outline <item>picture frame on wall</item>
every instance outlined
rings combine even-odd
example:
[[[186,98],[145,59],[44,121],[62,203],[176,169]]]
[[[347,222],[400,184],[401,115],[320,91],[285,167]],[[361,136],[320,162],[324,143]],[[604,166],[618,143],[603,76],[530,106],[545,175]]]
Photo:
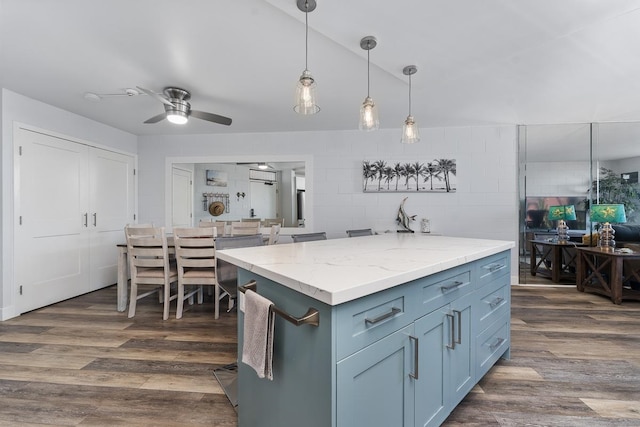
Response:
[[[455,192],[457,187],[457,167],[455,159],[435,159],[430,162],[412,161],[408,162],[377,160],[373,161],[365,160],[362,165],[363,192],[423,192],[446,193]]]
[[[223,187],[228,187],[228,176],[227,172],[212,170],[206,170],[206,185],[210,186]]]

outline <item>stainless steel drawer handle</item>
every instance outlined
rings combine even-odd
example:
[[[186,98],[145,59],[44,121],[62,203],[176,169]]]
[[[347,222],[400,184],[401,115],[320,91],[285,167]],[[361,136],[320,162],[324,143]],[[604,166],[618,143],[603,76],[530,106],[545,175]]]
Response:
[[[370,324],[375,324],[380,322],[388,318],[392,317],[396,314],[401,312],[402,310],[401,309],[396,307],[392,307],[392,309],[388,312],[372,319],[368,318],[365,318],[365,323]]]
[[[415,369],[414,373],[409,373],[409,376],[414,379],[417,380],[419,379],[419,340],[417,337],[409,336],[409,339],[415,342],[414,347],[414,351]]]
[[[454,336],[455,334],[455,320],[453,315],[447,313],[446,316],[450,321],[451,333],[450,337],[451,337],[449,344],[448,343],[446,347],[449,349],[455,349],[455,344],[456,344]]]
[[[462,344],[461,338],[462,332],[462,312],[458,310],[453,310],[454,314],[458,319],[458,337],[459,338],[455,339],[455,343],[460,344]]]
[[[505,267],[505,265],[503,264],[493,264],[487,267],[488,268],[490,272],[495,272],[493,271],[499,270]]]
[[[463,285],[465,283],[460,281],[456,281],[449,285],[441,286],[441,291],[443,292],[447,292],[451,290],[456,289]]]
[[[496,297],[496,298],[489,303],[489,304],[492,309],[496,307],[501,304],[504,300],[502,297]]]
[[[489,347],[492,352],[496,350],[499,346],[500,347],[505,340],[504,338],[497,338],[495,342],[489,346]]]

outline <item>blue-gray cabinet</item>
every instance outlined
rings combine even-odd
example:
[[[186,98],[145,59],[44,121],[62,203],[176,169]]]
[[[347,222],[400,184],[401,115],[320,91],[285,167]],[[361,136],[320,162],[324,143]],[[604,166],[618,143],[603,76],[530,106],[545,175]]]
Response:
[[[509,250],[497,254],[335,306],[330,306],[251,272],[242,270],[239,275],[240,281],[257,280],[259,292],[290,313],[300,315],[311,305],[320,311],[320,325],[315,327],[307,325],[297,326],[278,320],[276,324],[274,355],[274,382],[259,379],[247,365],[239,364],[239,427],[299,425],[314,427],[436,426],[441,424],[455,407],[499,358],[509,356],[510,334]],[[242,348],[242,312],[239,316],[239,353]]]

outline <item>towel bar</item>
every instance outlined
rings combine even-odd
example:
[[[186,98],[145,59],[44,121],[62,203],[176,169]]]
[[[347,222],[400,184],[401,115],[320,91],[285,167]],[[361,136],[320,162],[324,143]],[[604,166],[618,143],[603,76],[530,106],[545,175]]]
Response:
[[[270,308],[277,314],[289,322],[297,326],[308,324],[314,326],[319,326],[319,313],[317,309],[310,307],[306,313],[299,318],[295,317],[274,305]],[[238,287],[240,292],[244,293],[249,289],[255,292],[257,291],[257,282],[254,280],[252,280],[247,283]]]

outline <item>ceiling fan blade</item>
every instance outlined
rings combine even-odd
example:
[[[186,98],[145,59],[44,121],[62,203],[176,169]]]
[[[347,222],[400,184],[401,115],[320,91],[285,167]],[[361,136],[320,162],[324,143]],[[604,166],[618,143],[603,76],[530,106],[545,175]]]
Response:
[[[147,124],[151,124],[156,123],[166,118],[166,112],[157,115],[150,118],[143,123]]]
[[[167,99],[164,95],[157,93],[145,88],[138,86],[136,86],[136,88],[148,95],[158,100],[164,104],[174,107],[175,107],[175,105]]]
[[[222,116],[211,113],[195,110],[191,110],[190,115],[197,118],[220,124],[229,126],[232,123],[232,119],[227,117]]]

